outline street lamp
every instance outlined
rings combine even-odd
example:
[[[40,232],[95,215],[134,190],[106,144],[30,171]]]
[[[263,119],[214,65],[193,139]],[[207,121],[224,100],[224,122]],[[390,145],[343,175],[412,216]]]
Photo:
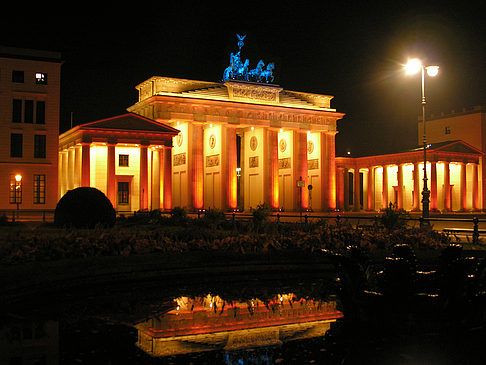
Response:
[[[19,217],[19,205],[21,204],[22,200],[22,175],[18,174],[16,175],[15,176],[15,201],[17,208],[17,219],[21,219]]]
[[[425,123],[426,119],[425,112],[426,101],[425,94],[425,72],[429,77],[433,77],[437,76],[439,70],[439,66],[427,66],[423,65],[419,59],[411,59],[405,66],[406,74],[414,74],[421,71],[421,91],[422,99],[421,97],[422,111],[423,135],[424,166],[423,182],[422,201],[423,204],[422,215],[423,218],[428,218],[429,216],[430,191],[428,190],[427,183],[427,177],[426,164],[427,160],[426,153],[427,146],[426,139],[426,127]]]

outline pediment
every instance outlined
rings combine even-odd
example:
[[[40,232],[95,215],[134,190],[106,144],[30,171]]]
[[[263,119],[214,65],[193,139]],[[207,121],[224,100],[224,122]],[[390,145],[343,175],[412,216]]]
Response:
[[[133,113],[130,113],[121,115],[97,121],[84,124],[79,126],[79,129],[88,129],[111,130],[138,131],[165,133],[176,135],[180,132],[179,131],[167,125]]]

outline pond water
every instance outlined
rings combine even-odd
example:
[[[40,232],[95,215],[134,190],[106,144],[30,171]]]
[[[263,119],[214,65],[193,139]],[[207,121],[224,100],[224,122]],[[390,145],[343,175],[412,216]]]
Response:
[[[425,333],[389,332],[363,327],[355,327],[347,322],[340,297],[339,282],[332,274],[322,278],[307,276],[282,280],[248,276],[209,282],[200,278],[170,282],[156,281],[115,283],[27,299],[9,306],[2,311],[0,327],[0,364],[417,364],[484,363],[482,347],[486,338],[484,329],[480,327],[453,333],[446,331],[429,331]]]

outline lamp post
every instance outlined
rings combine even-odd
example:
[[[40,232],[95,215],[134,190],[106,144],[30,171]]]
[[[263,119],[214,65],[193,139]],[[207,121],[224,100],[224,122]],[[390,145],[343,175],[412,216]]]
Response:
[[[423,203],[422,216],[424,218],[428,218],[429,216],[430,191],[428,190],[427,181],[427,172],[426,167],[427,157],[426,150],[427,152],[426,129],[426,123],[425,109],[426,105],[425,90],[425,72],[429,77],[434,77],[438,74],[439,66],[427,66],[423,65],[421,61],[417,59],[411,59],[405,66],[405,70],[407,74],[414,74],[421,71],[421,98],[422,112],[423,134],[424,169],[423,180],[422,203]]]
[[[19,205],[21,204],[22,200],[22,175],[18,174],[16,175],[15,176],[15,201],[17,208],[17,219],[20,219],[19,214]]]

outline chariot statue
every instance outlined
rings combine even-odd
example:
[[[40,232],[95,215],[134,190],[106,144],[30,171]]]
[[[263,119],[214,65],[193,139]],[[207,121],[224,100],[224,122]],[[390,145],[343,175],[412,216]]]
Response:
[[[274,81],[273,71],[274,67],[274,63],[269,63],[265,69],[265,64],[263,60],[260,60],[254,69],[249,68],[250,61],[247,58],[243,63],[241,59],[241,49],[244,45],[243,41],[247,35],[242,36],[237,34],[239,52],[230,54],[230,65],[223,71],[223,81],[232,80],[236,80],[271,83]]]

